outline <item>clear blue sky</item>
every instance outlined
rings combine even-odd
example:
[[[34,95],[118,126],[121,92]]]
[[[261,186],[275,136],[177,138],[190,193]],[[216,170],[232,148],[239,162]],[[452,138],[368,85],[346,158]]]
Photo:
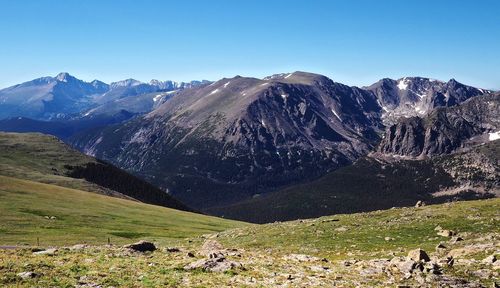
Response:
[[[89,1],[0,0],[0,88],[42,76],[55,75],[63,70],[85,80],[99,79],[108,82],[132,77],[146,82],[153,78],[164,80],[216,79],[237,75],[261,77],[275,73],[301,70],[324,74],[337,81],[352,85],[367,85],[383,77],[424,76],[445,80],[452,78],[478,87],[500,89],[500,0],[431,1],[291,0],[242,1],[237,0],[163,1]]]

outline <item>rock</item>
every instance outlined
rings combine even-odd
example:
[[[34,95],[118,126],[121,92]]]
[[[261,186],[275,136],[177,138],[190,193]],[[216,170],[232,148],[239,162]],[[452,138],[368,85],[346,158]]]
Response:
[[[85,244],[77,244],[75,245],[74,245],[70,247],[69,248],[70,251],[78,251],[86,249],[89,246]]]
[[[425,206],[425,202],[424,202],[420,200],[415,204],[415,207],[421,207]]]
[[[443,249],[447,249],[447,248],[443,243],[439,243],[436,247],[436,250]]]
[[[39,276],[37,273],[30,271],[25,271],[27,272],[22,272],[17,274],[17,276],[24,280],[26,279],[35,278]]]
[[[464,239],[458,236],[454,237],[453,237],[449,240],[453,243],[456,243],[464,240]]]
[[[345,260],[341,262],[342,265],[346,267],[352,266],[353,265],[357,263],[359,261],[355,260]]]
[[[32,253],[35,255],[44,255],[51,256],[55,255],[55,254],[58,250],[54,248],[49,248],[51,249],[48,249]]]
[[[206,240],[202,246],[200,250],[201,253],[206,256],[212,258],[217,258],[221,256],[223,256],[222,250],[224,250],[224,248],[220,243],[215,240]]]
[[[166,251],[170,253],[179,252],[180,252],[180,249],[175,247],[170,247],[172,248],[166,248]]]
[[[429,273],[431,273],[437,275],[443,274],[442,273],[441,267],[436,263],[433,263],[429,262],[424,265],[424,272]]]
[[[402,274],[412,273],[413,271],[417,266],[417,262],[416,262],[412,260],[407,260],[405,261],[399,261],[395,263],[395,265]]]
[[[496,255],[491,255],[482,260],[482,263],[485,264],[492,264],[496,262],[497,260]]]
[[[435,231],[439,231],[443,230],[441,226],[440,227],[439,225],[434,228]]]
[[[243,268],[242,264],[238,262],[233,261],[229,261],[224,257],[218,257],[220,258],[205,259],[201,259],[185,266],[183,270],[187,270],[202,269],[203,271],[218,272],[223,272],[237,268]]]
[[[450,237],[455,235],[456,233],[454,231],[448,230],[444,229],[446,230],[442,230],[438,231],[437,235],[445,237]]]
[[[395,239],[391,237],[385,237],[384,240],[387,241],[394,241]]]
[[[452,267],[454,265],[454,261],[455,261],[453,257],[454,256],[447,256],[446,258],[442,259],[441,259],[437,262],[442,265],[447,265],[448,267]]]
[[[321,259],[316,257],[303,254],[291,254],[286,256],[285,255],[284,259],[289,260],[291,260],[299,262],[311,262],[320,261]]]
[[[140,241],[132,244],[126,245],[123,247],[134,251],[142,252],[153,251],[154,251],[157,249],[155,245],[151,242],[144,241]]]
[[[188,251],[187,256],[191,258],[195,257],[194,253],[190,252],[189,253]]]
[[[413,250],[408,253],[407,259],[415,261],[421,261],[426,262],[430,261],[430,259],[427,253],[423,250],[419,248],[414,250]]]

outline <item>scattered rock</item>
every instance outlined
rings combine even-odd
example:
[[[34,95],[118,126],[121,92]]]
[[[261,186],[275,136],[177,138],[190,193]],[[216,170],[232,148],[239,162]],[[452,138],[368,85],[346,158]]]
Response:
[[[421,207],[425,206],[425,202],[424,202],[420,200],[415,204],[415,207]]]
[[[26,279],[35,278],[39,276],[37,273],[30,271],[25,271],[27,272],[22,272],[17,274],[17,276],[24,280]]]
[[[223,272],[237,268],[243,268],[242,264],[238,262],[228,260],[224,257],[218,257],[220,258],[205,259],[201,259],[185,266],[184,269],[187,270],[201,269],[205,271],[216,272]]]
[[[70,247],[69,248],[70,251],[80,251],[85,249],[89,246],[85,244],[77,244],[75,245],[74,245]]]
[[[482,260],[482,263],[485,264],[492,264],[496,262],[497,260],[496,255],[491,255]]]
[[[316,257],[303,254],[291,254],[286,256],[285,255],[284,259],[289,260],[291,260],[299,262],[311,262],[320,261],[321,259]]]
[[[220,243],[215,240],[206,240],[202,246],[200,250],[201,253],[206,256],[212,258],[217,258],[223,256],[222,250],[225,248],[220,244]]]
[[[347,227],[343,226],[333,229],[338,232],[344,232],[348,230]]]
[[[180,252],[180,249],[175,247],[170,247],[172,248],[166,248],[166,251],[170,253]]]
[[[454,236],[456,237],[452,237],[450,240],[451,243],[456,243],[464,240],[463,238],[459,236]]]
[[[430,261],[430,259],[427,253],[423,250],[419,248],[409,252],[407,258],[414,261],[421,261],[426,262]]]
[[[50,248],[50,249],[43,250],[36,252],[32,253],[35,255],[44,255],[51,256],[55,255],[55,254],[58,250],[54,248]]]
[[[437,235],[445,237],[450,237],[455,235],[457,234],[453,231],[451,230],[447,230],[446,229],[438,231]]]
[[[433,274],[438,275],[442,274],[442,270],[440,266],[436,263],[433,263],[429,262],[424,265],[424,272],[428,273],[432,273]]]
[[[134,251],[142,252],[153,251],[154,251],[157,249],[155,245],[151,242],[145,241],[140,241],[132,244],[126,245],[123,247]]]
[[[436,247],[436,250],[443,249],[447,249],[447,248],[443,243],[439,243]]]

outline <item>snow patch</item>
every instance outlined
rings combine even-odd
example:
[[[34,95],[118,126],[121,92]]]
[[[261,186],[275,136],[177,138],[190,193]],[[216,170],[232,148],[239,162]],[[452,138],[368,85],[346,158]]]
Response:
[[[281,96],[285,101],[288,97],[288,95],[286,94],[281,94]]]
[[[212,95],[220,91],[218,90],[220,89],[216,89],[212,91],[209,95]]]
[[[229,85],[231,81],[228,81],[228,82],[224,84],[224,88],[225,88]]]
[[[156,102],[162,97],[162,94],[159,94],[153,97],[153,101]]]
[[[401,90],[406,90],[408,86],[408,84],[406,82],[406,78],[403,78],[403,80],[400,80],[397,85],[397,87]]]
[[[292,75],[294,73],[289,73],[288,75],[283,78],[286,79]]]
[[[336,117],[341,121],[342,121],[342,120],[335,110],[333,109],[331,109],[331,110]]]
[[[489,133],[489,141],[492,141],[500,139],[500,131],[496,131],[498,132]]]

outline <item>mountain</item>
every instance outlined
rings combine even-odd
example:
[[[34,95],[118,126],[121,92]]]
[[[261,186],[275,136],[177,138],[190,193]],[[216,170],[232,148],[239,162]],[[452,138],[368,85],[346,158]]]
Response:
[[[359,159],[351,165],[339,169],[311,182],[293,186],[265,195],[259,195],[239,203],[209,208],[207,212],[216,215],[258,223],[316,217],[324,215],[386,209],[395,206],[410,206],[420,200],[430,203],[439,203],[450,200],[461,199],[470,199],[500,196],[500,147],[499,126],[500,122],[499,93],[474,97],[457,106],[437,108],[422,118],[415,117],[407,119],[388,128],[379,145],[377,151]]]
[[[82,81],[66,73],[61,73],[54,77],[44,77],[0,90],[0,119],[5,118],[23,116],[38,119],[49,119],[61,117],[67,114],[76,113],[91,105],[92,97],[105,92],[108,87]]]
[[[377,150],[379,153],[408,157],[425,157],[450,153],[462,149],[472,146],[479,143],[483,143],[499,137],[500,129],[500,93],[493,94],[475,97],[459,105],[446,108],[439,108],[432,111],[427,117],[423,118],[414,117],[402,120],[400,122],[389,127]]]
[[[397,207],[412,206],[419,201],[432,204],[458,200],[465,200],[500,197],[500,141],[496,140],[474,148],[469,151],[422,160],[407,160],[399,158],[380,158],[364,156],[351,165],[335,170],[316,180],[289,187],[263,195],[256,195],[252,198],[235,204],[209,208],[207,212],[214,215],[256,223],[265,223],[318,217],[326,215],[356,213]]]
[[[187,207],[163,191],[111,165],[91,157],[84,155],[61,142],[56,137],[35,133],[6,133],[0,132],[0,175],[50,184],[84,191],[93,192],[129,199],[134,199],[143,202],[177,209],[191,211]]]
[[[379,104],[384,111],[382,119],[385,125],[389,125],[397,123],[400,118],[406,118],[414,116],[424,116],[437,107],[448,107],[456,105],[463,102],[472,97],[493,92],[488,90],[476,88],[462,84],[453,79],[447,82],[443,82],[433,79],[418,77],[406,77],[396,80],[385,78],[370,86],[364,88],[369,91],[372,91],[376,96]]]
[[[132,79],[114,82],[109,85],[98,80],[87,82],[78,79],[67,73],[61,73],[54,77],[44,77],[0,90],[0,119],[16,117],[25,117],[37,120],[47,120],[73,118],[79,114],[85,114],[88,110],[113,101],[154,92],[164,92],[202,85],[207,85],[209,81],[174,82],[170,81],[160,81],[154,80],[149,84]],[[154,107],[149,104],[147,112]],[[145,110],[145,108],[135,110]]]
[[[104,128],[99,131],[70,139],[70,143],[82,151],[126,169],[165,189],[183,201],[198,208],[203,208],[223,202],[232,202],[291,183],[320,176],[328,171],[346,165],[370,151],[379,140],[378,132],[383,128],[379,122],[381,110],[371,92],[337,83],[324,76],[302,72],[295,72],[262,79],[241,77],[225,78],[209,85],[185,89],[148,114],[122,124]]]
[[[304,72],[271,75],[262,79],[243,77],[225,78],[211,84],[179,91],[146,115],[121,124],[80,134],[68,141],[80,150],[111,162],[165,189],[186,203],[200,209],[209,209],[228,205],[293,184],[314,179],[341,167],[348,165],[372,151],[377,146],[386,127],[392,121],[408,121],[425,117],[439,107],[453,107],[477,96],[492,92],[461,84],[455,80],[445,82],[419,77],[408,77],[397,80],[385,79],[363,89],[339,84],[324,76]]]

